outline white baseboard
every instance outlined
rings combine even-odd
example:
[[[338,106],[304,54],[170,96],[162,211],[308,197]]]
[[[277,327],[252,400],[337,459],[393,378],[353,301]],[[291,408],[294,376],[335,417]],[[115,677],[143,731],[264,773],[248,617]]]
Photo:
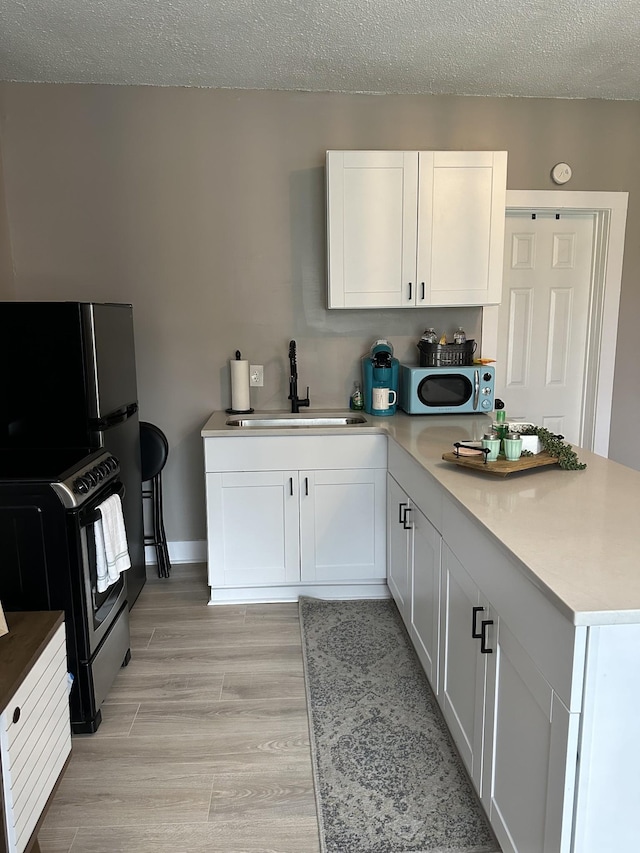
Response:
[[[206,540],[194,540],[190,541],[170,541],[167,543],[169,552],[169,556],[171,563],[197,563],[206,561],[207,547]],[[153,565],[157,564],[157,559],[155,546],[148,544],[145,548],[145,565]]]

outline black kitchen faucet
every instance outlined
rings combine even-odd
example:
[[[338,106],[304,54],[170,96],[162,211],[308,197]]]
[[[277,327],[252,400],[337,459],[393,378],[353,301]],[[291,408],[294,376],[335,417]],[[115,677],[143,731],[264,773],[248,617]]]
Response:
[[[298,413],[300,407],[309,407],[310,403],[309,394],[309,386],[307,386],[307,391],[306,398],[302,399],[298,398],[298,392],[297,383],[298,379],[296,353],[296,344],[295,340],[291,340],[289,346],[290,376],[289,380],[290,388],[290,393],[287,399],[291,400],[291,409],[292,413]]]

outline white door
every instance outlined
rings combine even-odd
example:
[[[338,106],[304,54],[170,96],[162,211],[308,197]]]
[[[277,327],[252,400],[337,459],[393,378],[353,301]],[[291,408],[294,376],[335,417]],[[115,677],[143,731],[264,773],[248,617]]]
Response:
[[[418,235],[418,281],[417,304],[448,305],[485,305],[500,302],[501,294],[507,162],[507,153],[490,151],[420,152]]]
[[[496,375],[496,396],[504,400],[508,419],[530,421],[562,435],[571,443],[581,443],[588,329],[591,292],[595,214],[562,214],[559,219],[547,214],[531,215],[508,212],[506,217],[503,298],[499,312]]]
[[[416,651],[434,692],[438,693],[439,604],[440,596],[440,565],[441,535],[418,508],[413,507],[412,517],[414,541],[413,558],[410,635],[414,643]]]
[[[387,556],[387,584],[399,611],[408,628],[410,624],[410,564],[412,557],[413,541],[411,521],[411,504],[410,499],[394,479],[388,474],[387,479],[387,539],[388,543]]]
[[[472,579],[447,545],[442,543],[442,584],[441,611],[442,633],[440,672],[440,701],[444,716],[457,747],[478,792],[482,793],[482,774],[484,707],[487,661],[487,654],[481,654],[480,640],[476,635],[482,631],[482,621],[491,619],[489,608],[481,603],[479,591]]]
[[[416,270],[418,153],[398,151],[328,151],[327,156],[327,185],[329,308],[413,307],[416,299]]]
[[[299,475],[300,513],[300,543],[301,581],[316,581],[382,580],[386,577],[385,494],[386,472],[382,469],[364,469],[360,470],[326,470],[302,471]]]
[[[298,471],[274,471],[270,472],[242,472],[210,473],[206,474],[208,523],[209,584],[213,587],[296,582],[300,580],[299,554]]]
[[[485,724],[485,756],[482,800],[504,853],[568,853],[571,847],[571,812],[577,762],[577,744],[580,714],[569,713],[527,654],[501,620],[494,634],[494,655],[489,670]]]

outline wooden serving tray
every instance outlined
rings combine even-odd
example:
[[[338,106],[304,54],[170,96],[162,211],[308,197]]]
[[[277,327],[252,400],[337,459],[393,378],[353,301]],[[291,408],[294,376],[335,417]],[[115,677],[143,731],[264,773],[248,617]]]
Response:
[[[517,460],[509,461],[502,457],[495,461],[485,463],[482,456],[459,456],[454,452],[447,452],[442,455],[442,459],[460,466],[481,472],[502,477],[525,470],[534,469],[556,464],[558,459],[549,455],[545,450],[540,453],[532,456],[522,456]]]

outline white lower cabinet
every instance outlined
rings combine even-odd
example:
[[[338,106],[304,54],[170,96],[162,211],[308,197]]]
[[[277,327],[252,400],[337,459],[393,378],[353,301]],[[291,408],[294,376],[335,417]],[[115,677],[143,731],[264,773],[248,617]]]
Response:
[[[0,849],[12,853],[39,848],[34,838],[40,821],[71,752],[71,743],[65,623],[61,612],[7,613],[9,632],[1,638],[0,648],[0,783],[2,790],[3,826],[0,830]]]
[[[244,444],[235,459],[234,439],[205,439],[207,468],[238,466],[237,470],[206,470],[209,581],[212,602],[287,600],[306,593],[329,597],[384,596],[386,572],[386,449],[384,436],[366,436],[381,441],[370,443],[369,452],[358,454],[348,438],[290,439],[291,452],[287,452],[281,437],[238,440]],[[272,468],[282,459],[312,463],[315,467],[283,469]],[[222,442],[224,447],[206,447],[210,441]],[[330,467],[333,461],[342,467]],[[348,459],[353,449],[355,459]]]
[[[571,848],[571,812],[577,757],[579,714],[571,714],[501,617],[445,542],[442,563],[442,625],[440,702],[446,722],[481,800],[504,853],[567,853]]]
[[[439,531],[418,507],[436,507],[433,520],[438,520],[437,486],[427,476],[413,480],[399,457],[397,469],[391,454],[388,487],[388,583],[455,742],[504,853],[581,853],[572,843],[574,805],[581,715],[580,711],[585,632],[572,626],[483,535],[481,529],[445,499]]]

